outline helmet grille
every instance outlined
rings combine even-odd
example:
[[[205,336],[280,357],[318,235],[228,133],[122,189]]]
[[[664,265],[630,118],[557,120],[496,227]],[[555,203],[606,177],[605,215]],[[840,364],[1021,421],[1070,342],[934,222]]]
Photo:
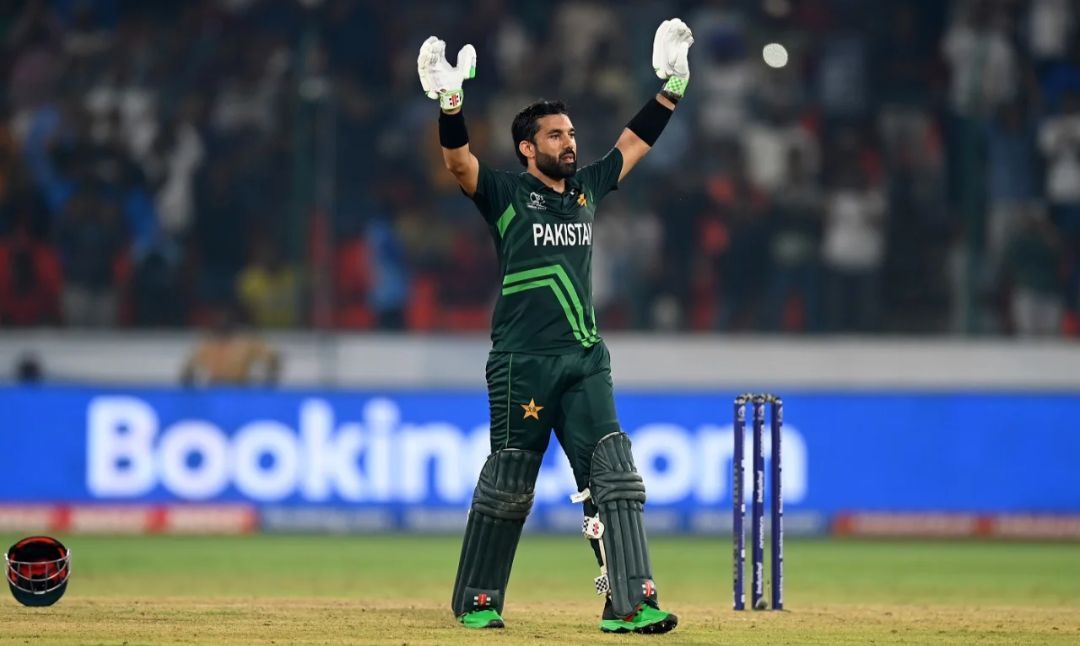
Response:
[[[11,587],[32,595],[43,595],[53,591],[65,584],[70,572],[70,552],[58,541],[49,537],[31,537],[22,540],[11,547],[5,556],[7,578]]]

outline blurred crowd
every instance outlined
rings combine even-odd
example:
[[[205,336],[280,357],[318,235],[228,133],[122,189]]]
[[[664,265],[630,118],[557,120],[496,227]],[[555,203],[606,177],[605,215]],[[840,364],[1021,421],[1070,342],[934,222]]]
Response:
[[[442,167],[435,129],[437,108],[420,90],[414,65],[419,44],[431,34],[445,38],[451,51],[472,42],[479,54],[477,78],[467,84],[465,108],[474,153],[495,167],[518,169],[508,128],[516,110],[540,97],[568,102],[582,160],[601,157],[659,82],[649,67],[653,30],[666,16],[681,15],[695,31],[689,93],[653,151],[601,208],[595,233],[594,298],[602,329],[1078,335],[1080,328],[1080,10],[1072,0],[892,0],[741,0],[703,2],[222,0],[163,3],[132,0],[29,0],[0,7],[0,326],[181,327],[211,323],[226,310],[261,328],[485,330],[499,279],[487,226]],[[788,66],[775,70],[762,63],[762,45],[781,42],[791,55]]]

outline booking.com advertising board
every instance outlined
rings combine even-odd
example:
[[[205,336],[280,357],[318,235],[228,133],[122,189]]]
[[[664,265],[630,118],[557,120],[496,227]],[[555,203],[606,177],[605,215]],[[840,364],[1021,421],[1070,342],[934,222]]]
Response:
[[[460,528],[480,468],[489,450],[485,394],[477,392],[411,391],[394,392],[45,388],[1,388],[0,505],[99,504],[245,503],[258,508],[264,529],[301,529],[335,523],[345,530],[431,530]],[[814,525],[844,511],[1075,514],[1080,511],[1080,433],[1069,421],[1080,419],[1080,397],[1071,394],[814,392],[785,394],[782,457],[785,512],[792,530],[814,531]],[[729,526],[731,512],[732,393],[668,393],[622,392],[617,396],[620,421],[631,436],[636,461],[647,485],[649,522],[660,531],[710,532]],[[568,501],[575,485],[567,462],[553,438],[539,477],[530,528],[568,530],[580,527],[580,508]]]

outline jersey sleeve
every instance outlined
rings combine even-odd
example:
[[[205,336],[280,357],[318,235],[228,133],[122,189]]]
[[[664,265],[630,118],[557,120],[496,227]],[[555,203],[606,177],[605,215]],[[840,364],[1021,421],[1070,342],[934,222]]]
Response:
[[[471,198],[478,208],[486,221],[493,225],[510,204],[513,196],[514,176],[509,173],[492,169],[480,161],[477,188]]]
[[[602,158],[578,171],[578,176],[584,190],[591,195],[591,199],[597,203],[612,190],[616,190],[618,186],[618,181],[623,165],[623,157],[621,151],[617,148],[613,148]]]

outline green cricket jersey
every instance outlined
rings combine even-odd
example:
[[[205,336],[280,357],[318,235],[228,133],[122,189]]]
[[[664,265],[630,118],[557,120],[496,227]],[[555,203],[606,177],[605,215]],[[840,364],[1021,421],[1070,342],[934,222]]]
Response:
[[[560,353],[575,348],[590,347],[599,341],[591,294],[591,269],[594,215],[598,204],[608,192],[616,188],[623,163],[622,153],[614,148],[599,161],[579,169],[573,178],[567,178],[565,193],[557,193],[527,172],[517,174],[493,170],[481,163],[477,189],[472,198],[489,225],[497,251],[501,276],[501,291],[493,314],[492,327],[493,351],[511,352]]]

